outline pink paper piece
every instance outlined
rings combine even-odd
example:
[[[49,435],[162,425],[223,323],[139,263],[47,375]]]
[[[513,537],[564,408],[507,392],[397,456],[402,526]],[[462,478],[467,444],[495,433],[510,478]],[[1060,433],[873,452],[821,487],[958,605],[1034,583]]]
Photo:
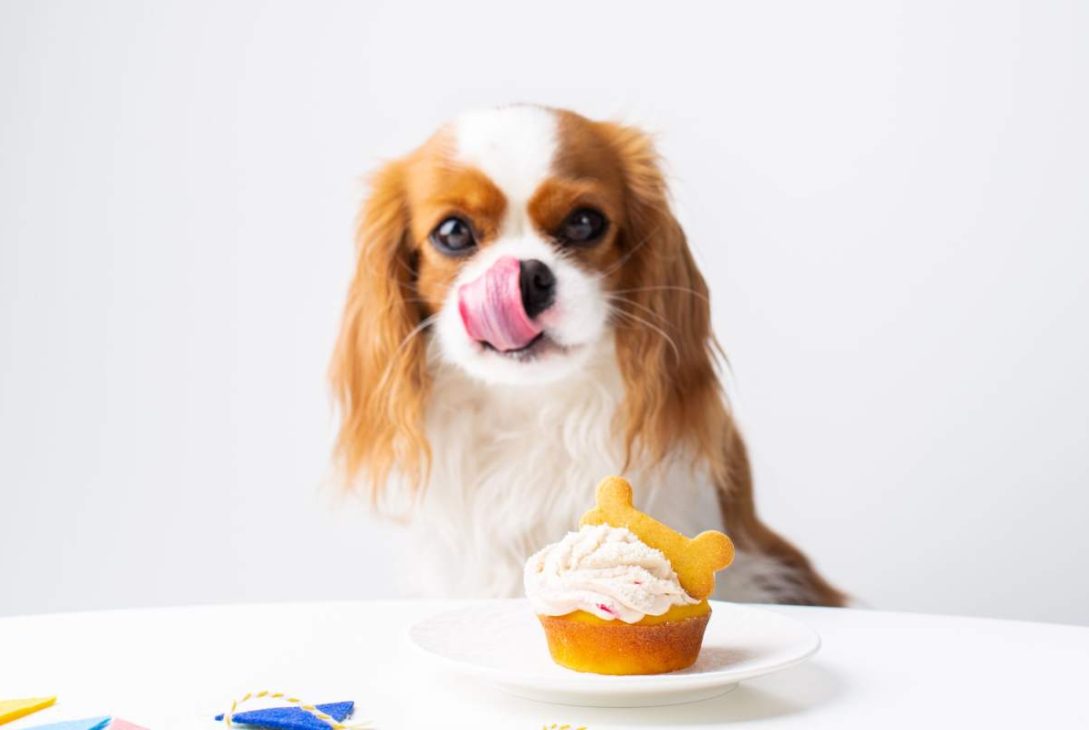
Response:
[[[148,729],[118,718],[114,718],[108,726],[106,730],[148,730]]]

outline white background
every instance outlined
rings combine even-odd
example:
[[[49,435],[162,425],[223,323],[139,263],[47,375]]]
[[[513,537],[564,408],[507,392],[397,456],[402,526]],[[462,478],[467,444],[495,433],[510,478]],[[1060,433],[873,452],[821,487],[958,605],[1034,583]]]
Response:
[[[351,263],[351,228],[362,172],[422,141],[441,121],[468,107],[526,100],[642,124],[660,134],[683,220],[712,287],[717,328],[732,360],[735,401],[755,459],[759,502],[766,519],[806,548],[832,580],[876,607],[1089,623],[1089,94],[1089,6],[1083,2],[477,3],[462,1],[430,4],[114,3],[4,2],[0,15],[0,613],[205,602],[391,596],[390,558],[398,536],[324,484],[334,421],[324,375]]]

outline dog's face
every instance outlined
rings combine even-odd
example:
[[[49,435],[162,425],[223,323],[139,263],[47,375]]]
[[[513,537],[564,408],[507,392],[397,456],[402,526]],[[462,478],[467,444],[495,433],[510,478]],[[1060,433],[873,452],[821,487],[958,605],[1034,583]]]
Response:
[[[377,482],[394,466],[411,471],[427,458],[427,442],[421,426],[433,366],[428,351],[484,382],[531,386],[558,381],[583,367],[595,348],[615,342],[617,362],[626,387],[622,436],[630,450],[636,443],[658,459],[693,426],[697,399],[718,388],[711,357],[707,292],[668,204],[666,188],[649,138],[632,128],[587,119],[570,112],[530,106],[517,106],[466,114],[441,129],[415,152],[380,169],[360,218],[358,263],[331,372],[344,412],[338,448],[349,474],[364,469]]]
[[[431,317],[441,356],[481,380],[530,385],[558,380],[582,366],[593,346],[603,338],[613,316],[610,297],[621,277],[621,232],[626,229],[624,183],[617,155],[588,120],[536,107],[522,106],[463,115],[406,162],[406,201],[410,222],[409,244],[415,260],[416,285],[425,317]]]

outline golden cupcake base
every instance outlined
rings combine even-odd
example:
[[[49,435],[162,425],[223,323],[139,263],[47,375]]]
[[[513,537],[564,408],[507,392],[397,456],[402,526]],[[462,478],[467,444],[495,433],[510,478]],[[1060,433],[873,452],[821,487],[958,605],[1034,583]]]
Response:
[[[555,663],[576,671],[613,675],[657,674],[679,670],[692,665],[698,657],[711,612],[707,610],[675,620],[628,624],[618,620],[606,621],[580,611],[562,616],[538,616],[545,631],[550,652]]]

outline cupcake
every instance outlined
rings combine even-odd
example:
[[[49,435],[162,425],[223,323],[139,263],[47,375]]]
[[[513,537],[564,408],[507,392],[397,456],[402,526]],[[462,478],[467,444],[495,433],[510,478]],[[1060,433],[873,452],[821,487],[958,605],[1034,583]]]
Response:
[[[609,477],[597,487],[597,506],[582,517],[580,529],[529,557],[524,572],[525,592],[545,631],[550,653],[559,665],[578,671],[606,674],[657,674],[685,668],[696,661],[711,611],[707,599],[714,587],[714,573],[732,562],[733,545],[721,532],[708,531],[691,540],[633,508],[631,484],[618,477]]]

